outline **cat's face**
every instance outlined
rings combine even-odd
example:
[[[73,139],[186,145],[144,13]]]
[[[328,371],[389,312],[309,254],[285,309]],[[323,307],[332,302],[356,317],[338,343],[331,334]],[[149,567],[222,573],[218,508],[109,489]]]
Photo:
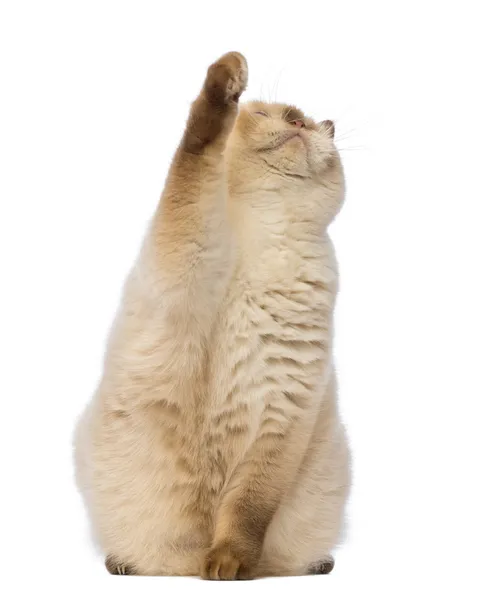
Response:
[[[344,181],[340,158],[334,143],[334,124],[330,121],[316,122],[294,106],[276,103],[251,102],[242,105],[228,143],[228,155],[230,167],[230,181],[232,189],[249,188],[250,192],[280,189],[283,196],[288,198],[288,209],[300,217],[324,224],[329,223],[339,210],[344,196]]]
[[[284,104],[256,102],[251,102],[241,106],[240,111],[235,127],[235,134],[240,143],[244,145],[244,150],[249,151],[263,163],[282,175],[291,176],[310,177],[332,166],[332,159],[338,155],[333,142],[334,126],[331,121],[315,122],[296,107]]]

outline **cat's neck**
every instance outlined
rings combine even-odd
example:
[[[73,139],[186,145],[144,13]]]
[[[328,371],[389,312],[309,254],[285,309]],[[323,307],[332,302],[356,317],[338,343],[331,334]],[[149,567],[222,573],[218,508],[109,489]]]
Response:
[[[279,190],[258,190],[250,194],[246,192],[239,195],[231,196],[229,200],[230,218],[234,229],[239,261],[243,271],[257,277],[291,276],[296,267],[301,268],[304,263],[318,263],[327,261],[329,240],[325,228],[317,226],[310,219],[298,218],[287,209],[292,202],[303,201],[301,197],[283,196]],[[292,193],[286,190],[286,194]]]

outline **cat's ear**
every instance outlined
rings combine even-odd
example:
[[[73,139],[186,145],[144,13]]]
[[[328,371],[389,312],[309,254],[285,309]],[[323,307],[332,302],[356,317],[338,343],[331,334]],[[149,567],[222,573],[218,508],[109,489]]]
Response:
[[[330,120],[325,120],[319,123],[319,125],[329,134],[331,138],[334,138],[335,128],[334,122]]]

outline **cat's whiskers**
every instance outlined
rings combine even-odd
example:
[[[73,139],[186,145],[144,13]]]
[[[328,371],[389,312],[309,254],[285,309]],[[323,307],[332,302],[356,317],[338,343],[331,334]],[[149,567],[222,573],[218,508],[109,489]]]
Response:
[[[339,153],[343,152],[352,151],[356,151],[360,150],[363,151],[368,149],[364,146],[355,146],[357,147],[338,148],[337,149]]]

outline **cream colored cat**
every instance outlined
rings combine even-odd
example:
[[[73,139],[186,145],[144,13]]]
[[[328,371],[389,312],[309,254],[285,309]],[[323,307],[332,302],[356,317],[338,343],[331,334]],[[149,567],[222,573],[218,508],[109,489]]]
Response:
[[[238,99],[247,84],[247,64],[239,53],[228,53],[210,67],[202,91],[193,105],[183,138],[176,153],[157,212],[124,289],[121,305],[110,336],[101,382],[76,431],[76,476],[86,503],[95,536],[111,573],[147,575],[200,575],[209,580],[330,572],[334,562],[329,553],[339,539],[349,484],[349,459],[345,433],[337,412],[335,380],[331,357],[332,317],[338,278],[335,258],[326,230],[343,201],[344,185],[340,160],[333,142],[333,122],[316,123],[292,106],[254,102],[238,107]]]

